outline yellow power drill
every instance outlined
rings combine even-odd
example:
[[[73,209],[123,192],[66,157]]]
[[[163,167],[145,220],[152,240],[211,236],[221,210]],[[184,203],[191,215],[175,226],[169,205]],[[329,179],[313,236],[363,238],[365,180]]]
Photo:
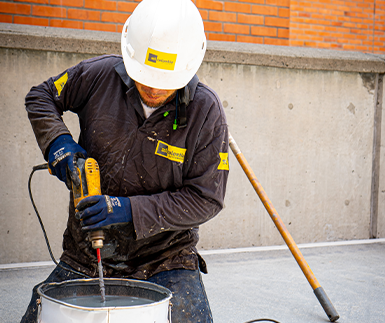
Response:
[[[80,185],[81,186],[77,187],[72,183],[74,202],[75,209],[81,200],[89,196],[96,195],[101,195],[100,174],[99,168],[98,164],[94,158],[88,158],[85,160],[80,157],[77,161],[77,167],[80,180]],[[102,248],[103,246],[104,235],[103,230],[90,231],[90,239],[92,243],[92,248],[97,249]]]
[[[98,164],[95,159],[91,158],[87,158],[86,160],[79,158],[77,161],[77,168],[80,179],[80,185],[81,186],[77,187],[72,183],[74,201],[75,209],[81,200],[89,196],[96,195],[101,195],[100,174],[99,168]],[[103,246],[104,234],[103,230],[96,230],[90,232],[90,239],[92,243],[92,246],[95,250],[96,248],[98,265],[99,277],[99,283],[102,300],[103,304],[106,301],[103,275],[103,271],[100,250]]]

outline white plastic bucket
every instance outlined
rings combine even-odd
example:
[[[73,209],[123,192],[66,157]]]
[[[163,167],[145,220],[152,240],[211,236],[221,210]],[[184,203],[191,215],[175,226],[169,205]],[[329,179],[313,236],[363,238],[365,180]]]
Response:
[[[170,307],[169,303],[172,296],[171,292],[167,289],[163,287],[149,282],[126,279],[105,278],[106,295],[139,297],[151,300],[151,303],[143,305],[108,307],[85,307],[71,304],[61,300],[68,297],[85,296],[100,296],[99,285],[98,279],[82,279],[66,281],[58,283],[50,283],[42,284],[38,289],[41,301],[39,306],[38,323],[120,323],[124,322],[137,323],[171,323]]]

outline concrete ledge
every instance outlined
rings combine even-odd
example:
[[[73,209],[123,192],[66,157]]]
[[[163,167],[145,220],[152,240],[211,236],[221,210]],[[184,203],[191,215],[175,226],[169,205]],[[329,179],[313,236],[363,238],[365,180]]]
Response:
[[[367,73],[385,73],[385,56],[355,52],[340,51],[294,47],[227,42],[217,42],[209,41],[204,61],[214,63],[224,63],[298,69],[339,71]],[[7,48],[50,51],[99,55],[104,54],[120,54],[120,33],[104,32],[70,29],[0,23],[0,47]]]
[[[120,54],[120,33],[91,31],[72,29],[34,26],[25,25],[9,24],[0,23],[0,47],[19,49],[37,50],[61,52],[102,55],[100,54]]]
[[[341,51],[309,48],[250,44],[246,43],[214,42],[208,42],[208,49],[205,57],[205,61],[211,62],[241,64],[262,66],[312,70],[322,70],[351,72],[372,73],[385,73],[385,55],[377,55],[358,52]]]

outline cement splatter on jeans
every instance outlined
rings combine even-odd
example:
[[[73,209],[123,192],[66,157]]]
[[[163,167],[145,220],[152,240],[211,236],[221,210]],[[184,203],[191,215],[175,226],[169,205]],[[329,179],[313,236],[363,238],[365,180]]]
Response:
[[[173,296],[171,300],[172,305],[171,310],[172,311],[171,318],[173,323],[212,323],[213,321],[210,308],[199,270],[191,270],[177,269],[159,273],[149,278],[147,281],[152,282],[165,287],[171,291]],[[83,277],[62,269],[61,267],[56,267],[46,280],[33,288],[32,297],[26,312],[20,323],[36,323],[38,310],[36,302],[39,297],[37,289],[42,283],[59,282],[66,280],[78,279]],[[63,267],[70,268],[66,263],[60,262]]]
[[[191,270],[177,269],[175,270],[160,272],[147,280],[165,287],[171,291],[173,296],[171,299],[172,306],[171,308],[172,312],[171,317],[173,323],[213,323],[212,315],[204,287],[199,270]]]

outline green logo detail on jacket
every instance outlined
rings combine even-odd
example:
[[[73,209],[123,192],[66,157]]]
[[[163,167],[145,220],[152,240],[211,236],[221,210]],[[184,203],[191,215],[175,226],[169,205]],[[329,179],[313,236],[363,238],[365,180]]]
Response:
[[[164,142],[160,141],[159,140],[155,151],[155,155],[161,156],[170,160],[178,162],[183,163],[185,155],[186,150],[185,148],[181,148],[174,146],[172,146]]]
[[[56,88],[58,92],[58,96],[60,96],[61,92],[62,91],[64,87],[67,82],[68,78],[68,74],[67,72],[57,80],[54,83]]]
[[[218,170],[229,170],[229,166],[228,153],[219,153],[220,161],[220,162],[218,166]]]

